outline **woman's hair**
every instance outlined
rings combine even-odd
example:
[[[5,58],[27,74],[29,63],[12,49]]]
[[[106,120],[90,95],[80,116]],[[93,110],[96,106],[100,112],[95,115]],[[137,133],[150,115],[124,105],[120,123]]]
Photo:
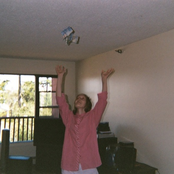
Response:
[[[90,98],[85,94],[78,94],[76,98],[80,95],[86,96],[85,97],[86,99],[85,112],[89,112],[90,111],[92,107],[92,103]],[[74,105],[74,108],[73,113],[76,114],[77,113],[77,109]]]

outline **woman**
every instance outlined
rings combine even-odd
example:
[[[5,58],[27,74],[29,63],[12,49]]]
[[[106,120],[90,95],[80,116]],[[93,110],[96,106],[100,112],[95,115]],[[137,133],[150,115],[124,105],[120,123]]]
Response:
[[[65,135],[62,156],[62,163],[61,161],[62,174],[98,174],[97,167],[101,165],[101,162],[98,150],[98,145],[97,140],[96,129],[100,121],[105,108],[107,103],[107,79],[114,71],[114,69],[110,69],[106,71],[102,71],[101,75],[102,81],[102,92],[98,94],[98,101],[93,109],[91,110],[92,105],[90,99],[87,95],[83,94],[79,94],[76,98],[74,105],[74,111],[72,112],[69,108],[69,106],[66,101],[65,96],[62,92],[62,85],[63,77],[66,71],[64,67],[57,65],[56,70],[58,76],[56,94],[61,116],[64,124],[66,128],[65,131]]]

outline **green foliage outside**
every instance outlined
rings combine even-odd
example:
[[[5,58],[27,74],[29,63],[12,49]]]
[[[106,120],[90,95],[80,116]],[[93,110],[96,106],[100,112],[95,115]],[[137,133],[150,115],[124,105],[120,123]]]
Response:
[[[7,106],[7,109],[2,109],[2,107],[0,107],[0,118],[5,117],[27,117],[22,119],[15,119],[15,125],[14,123],[14,119],[7,119],[6,122],[6,128],[10,128],[10,140],[11,142],[16,141],[22,141],[22,136],[24,141],[33,139],[34,126],[32,118],[28,119],[27,123],[27,118],[29,116],[35,116],[35,82],[33,81],[25,81],[22,85],[19,79],[18,89],[14,90],[10,90],[6,88],[10,82],[9,80],[0,81],[0,106]],[[46,92],[52,89],[52,84],[50,79],[45,80],[43,79],[39,82],[39,86],[43,89],[42,90],[39,88],[41,92],[40,95],[40,105],[45,106],[51,106],[52,104],[52,93]],[[40,108],[40,115],[43,116],[51,116],[52,114],[52,109],[50,108]],[[4,120],[1,120],[1,125],[4,125]],[[19,140],[18,137],[18,129],[19,131]],[[14,140],[13,137],[13,133],[14,135]],[[3,129],[3,127],[0,128]],[[46,91],[45,93],[43,92]]]
[[[9,90],[7,87],[6,89],[7,85],[11,82],[8,80],[3,80],[5,81],[0,81],[0,105],[3,106],[0,110],[0,117],[16,117],[30,116],[34,116],[35,114],[35,82],[31,81],[27,81],[23,83],[20,90],[21,91],[19,94],[19,89],[17,90]],[[32,122],[31,121],[32,118],[29,119],[26,117],[26,119],[6,119],[6,128],[10,129],[10,142],[17,141],[22,141],[22,136],[24,141],[33,139],[34,127]],[[4,127],[4,123],[5,119],[1,119],[1,129],[5,128]],[[18,100],[20,97],[20,106]],[[19,131],[19,138],[18,135],[18,129]],[[5,109],[3,108],[5,105]],[[14,134],[14,138],[13,140],[13,136]],[[27,120],[27,118],[28,119],[28,123]]]
[[[9,107],[9,111],[5,110],[3,112],[2,108],[0,112],[0,117],[5,117],[9,114],[8,116],[34,116],[35,108],[35,83],[31,81],[26,81],[21,87],[21,97],[21,106],[19,106],[18,99],[18,91],[5,90],[5,86],[7,85],[9,81],[4,81],[0,83],[0,104],[5,104]],[[9,113],[7,113],[8,111]]]

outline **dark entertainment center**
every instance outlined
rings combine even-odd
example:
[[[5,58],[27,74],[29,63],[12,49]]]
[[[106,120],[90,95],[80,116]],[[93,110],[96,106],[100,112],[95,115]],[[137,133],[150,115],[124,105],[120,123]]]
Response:
[[[62,122],[61,118],[39,117],[40,118],[35,118],[35,125],[34,142],[34,146],[36,146],[36,162],[35,167],[37,171],[42,172],[50,172],[58,174],[61,174],[61,168],[60,170],[61,160],[62,150],[64,137],[65,127]],[[141,163],[135,162],[134,167],[134,169],[130,171],[126,170],[127,171],[118,171],[118,169],[113,167],[114,166],[108,166],[106,163],[106,147],[109,145],[114,145],[118,144],[117,139],[116,137],[106,137],[102,138],[98,138],[99,151],[101,158],[102,162],[102,166],[98,167],[99,174],[154,174],[158,170],[155,168]],[[120,159],[122,158],[123,162],[125,161],[121,155]],[[124,153],[123,153],[123,155],[128,155]]]

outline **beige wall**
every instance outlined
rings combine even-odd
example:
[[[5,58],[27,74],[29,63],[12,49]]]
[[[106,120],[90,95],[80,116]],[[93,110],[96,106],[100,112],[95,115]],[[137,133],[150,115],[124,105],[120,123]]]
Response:
[[[77,80],[78,78],[77,90],[78,94],[82,92],[89,95],[95,103],[97,100],[96,93],[101,91],[100,73],[102,69],[115,68],[115,72],[109,80],[108,83],[108,87],[109,94],[107,107],[102,119],[102,121],[109,121],[111,129],[118,138],[119,141],[127,140],[134,142],[137,149],[137,159],[139,162],[143,162],[158,168],[161,174],[170,174],[174,173],[174,102],[174,48],[173,50],[174,42],[174,30],[123,47],[123,54],[117,54],[114,50],[82,61],[77,64]]]
[[[76,81],[75,70],[77,70],[77,89],[78,93],[83,92],[88,94],[95,103],[97,100],[96,93],[101,91],[100,73],[102,69],[106,69],[111,67],[115,68],[115,74],[109,79],[108,84],[109,97],[108,98],[108,105],[102,119],[104,121],[109,121],[111,129],[118,138],[119,141],[126,140],[133,141],[138,152],[137,159],[138,161],[146,163],[158,168],[161,174],[170,174],[174,173],[174,152],[173,147],[174,141],[173,137],[174,127],[174,119],[173,115],[174,111],[174,79],[174,51],[173,47],[174,43],[174,30],[173,30],[166,33],[141,41],[125,46],[123,54],[117,54],[114,50],[82,61],[77,64],[77,69],[74,62],[29,60],[0,58],[0,73],[15,73],[38,74],[55,74],[54,68],[57,64],[61,64],[68,68],[68,74],[66,78],[65,87],[66,94],[69,96],[70,103],[72,106],[76,91]],[[24,154],[30,150],[34,155],[35,149],[32,144],[28,144],[27,151],[23,150]],[[19,148],[13,145],[10,152],[13,155],[13,149]]]

